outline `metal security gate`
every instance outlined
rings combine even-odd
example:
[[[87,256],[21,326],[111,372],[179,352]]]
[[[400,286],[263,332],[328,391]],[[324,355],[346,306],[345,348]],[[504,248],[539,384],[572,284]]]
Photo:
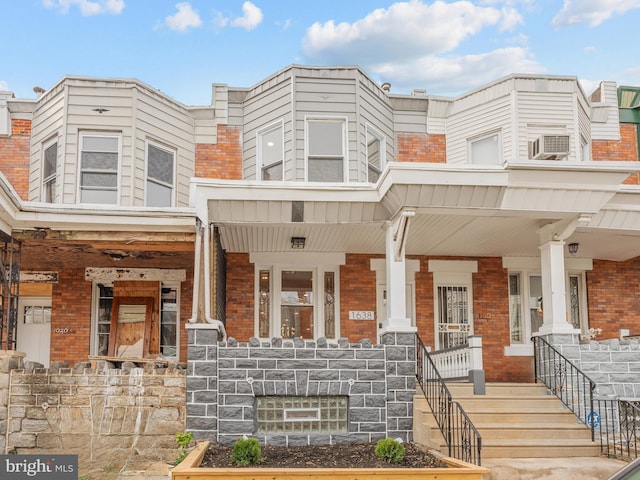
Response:
[[[469,320],[469,295],[467,286],[437,286],[437,310],[438,320],[437,324],[438,340],[438,349],[442,350],[467,344],[466,343],[471,330],[471,326]]]
[[[0,349],[9,350],[14,350],[16,343],[16,332],[18,313],[20,263],[21,243],[3,232],[0,232],[0,273],[1,277],[0,286]]]

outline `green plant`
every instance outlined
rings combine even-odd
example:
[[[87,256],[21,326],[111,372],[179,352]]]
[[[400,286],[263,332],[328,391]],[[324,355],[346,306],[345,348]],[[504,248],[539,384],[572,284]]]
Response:
[[[385,438],[378,441],[375,449],[375,453],[378,458],[388,463],[392,463],[396,464],[403,461],[405,454],[405,447],[401,441],[389,438]]]
[[[233,464],[240,466],[254,465],[260,463],[262,459],[261,456],[261,447],[259,441],[255,438],[241,437],[234,443],[230,459]]]
[[[174,465],[178,465],[180,463],[185,459],[188,454],[188,449],[189,445],[193,442],[194,438],[192,432],[187,432],[183,433],[175,433],[175,440],[178,446],[178,456],[174,462]]]

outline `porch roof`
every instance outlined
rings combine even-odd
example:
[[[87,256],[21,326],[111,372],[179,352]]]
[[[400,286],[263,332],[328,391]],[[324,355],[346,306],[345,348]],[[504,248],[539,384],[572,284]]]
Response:
[[[621,182],[630,174],[640,170],[636,162],[608,162],[574,163],[539,162],[495,167],[466,165],[394,163],[389,165],[377,184],[314,184],[295,182],[218,181],[198,179],[192,181],[198,215],[219,227],[223,247],[229,252],[291,252],[290,237],[306,237],[305,252],[339,252],[373,254],[385,254],[385,226],[402,210],[408,208],[417,212],[412,218],[406,248],[407,255],[457,256],[539,256],[539,229],[547,224],[575,218],[582,214],[591,215],[591,223],[579,227],[566,242],[580,242],[579,256],[615,260],[624,260],[640,255],[640,190],[621,187]],[[303,202],[304,217],[302,222],[291,221],[294,202]]]

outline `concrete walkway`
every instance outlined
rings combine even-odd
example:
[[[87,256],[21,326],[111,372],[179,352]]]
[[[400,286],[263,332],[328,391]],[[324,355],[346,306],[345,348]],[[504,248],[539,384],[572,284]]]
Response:
[[[625,466],[628,462],[600,457],[575,457],[573,458],[491,458],[483,460],[483,466],[492,470],[490,474],[484,476],[484,480],[606,480],[616,472]]]

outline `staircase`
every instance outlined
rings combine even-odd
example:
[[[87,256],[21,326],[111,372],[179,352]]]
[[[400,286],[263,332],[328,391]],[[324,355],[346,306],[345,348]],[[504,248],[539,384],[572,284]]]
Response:
[[[575,415],[563,406],[560,400],[548,393],[546,387],[540,384],[490,383],[486,385],[486,395],[473,395],[473,384],[465,383],[446,383],[454,401],[460,403],[482,437],[482,458],[591,457],[600,455],[600,444],[591,441],[591,432],[584,424],[579,423]],[[446,454],[448,450],[425,398],[421,391],[414,398],[414,441],[436,449]]]

